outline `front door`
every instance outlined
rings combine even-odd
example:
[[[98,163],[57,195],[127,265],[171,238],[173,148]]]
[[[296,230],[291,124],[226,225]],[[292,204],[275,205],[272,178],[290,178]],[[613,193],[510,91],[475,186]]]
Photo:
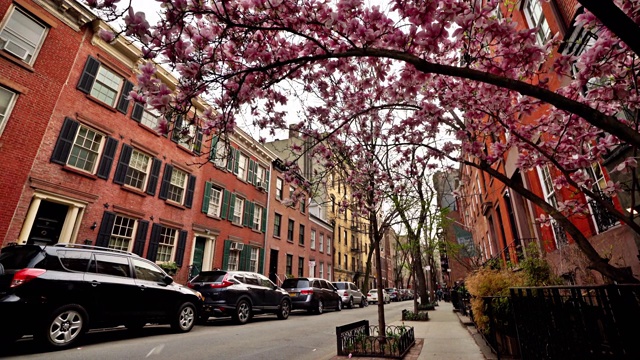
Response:
[[[269,279],[276,284],[277,284],[281,283],[278,281],[277,275],[278,263],[278,250],[271,249],[270,251],[269,272]]]
[[[197,236],[195,242],[193,260],[192,266],[190,274],[190,278],[192,278],[199,274],[202,271],[203,267],[204,254],[206,241],[207,239],[203,237]]]
[[[43,200],[38,209],[35,220],[30,232],[28,239],[27,244],[44,245],[50,245],[58,243],[62,229],[68,211],[68,207],[69,206]]]

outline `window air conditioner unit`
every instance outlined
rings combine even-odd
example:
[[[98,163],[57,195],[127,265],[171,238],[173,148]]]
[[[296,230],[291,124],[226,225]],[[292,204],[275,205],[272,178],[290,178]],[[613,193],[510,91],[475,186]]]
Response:
[[[233,250],[242,251],[244,247],[244,243],[234,242],[231,245],[230,250]]]
[[[0,42],[3,43],[2,48],[3,50],[8,52],[22,60],[26,60],[26,59],[29,55],[29,54],[28,50],[22,47],[14,42],[10,40],[0,39]]]
[[[256,184],[256,185],[259,189],[266,190],[266,186],[265,182],[261,181],[258,181]]]

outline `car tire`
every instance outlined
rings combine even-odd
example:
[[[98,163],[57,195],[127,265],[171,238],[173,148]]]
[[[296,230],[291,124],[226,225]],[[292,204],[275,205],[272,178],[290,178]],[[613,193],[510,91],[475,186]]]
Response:
[[[291,304],[289,300],[285,299],[283,299],[279,307],[277,314],[278,319],[283,320],[287,319],[288,318],[291,311]]]
[[[342,301],[341,299],[337,301],[336,308],[335,310],[337,311],[341,311],[342,309]]]
[[[240,324],[245,324],[251,319],[252,315],[251,305],[248,301],[243,299],[238,302],[236,306],[236,311],[233,317],[236,322]]]
[[[348,308],[351,309],[353,309],[354,305],[354,302],[352,297],[350,297],[348,304]]]
[[[49,316],[45,321],[39,333],[36,334],[36,339],[46,347],[56,349],[62,349],[74,346],[82,337],[88,328],[88,319],[85,309],[81,306],[77,304],[69,304],[57,308],[51,312]]]
[[[318,300],[315,312],[317,313],[315,314],[321,315],[324,311],[324,305],[322,301],[323,300]]]
[[[361,308],[365,307],[365,302],[364,298],[362,299],[361,300],[359,306]]]
[[[171,327],[175,332],[184,333],[191,331],[195,324],[197,316],[196,308],[194,304],[190,302],[186,302],[181,305],[171,321]]]

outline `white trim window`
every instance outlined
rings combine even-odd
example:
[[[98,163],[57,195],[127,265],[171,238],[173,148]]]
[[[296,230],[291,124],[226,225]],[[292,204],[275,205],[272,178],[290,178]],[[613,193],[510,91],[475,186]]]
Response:
[[[110,239],[107,247],[113,249],[124,251],[130,251],[132,247],[133,241],[133,237],[135,233],[137,223],[136,220],[118,215],[116,215]]]
[[[174,202],[179,204],[183,204],[185,191],[187,184],[188,177],[186,173],[178,169],[174,168],[171,174],[170,184],[169,186],[167,199]]]
[[[233,271],[237,271],[239,268],[239,258],[240,252],[236,250],[234,250],[229,252],[228,265],[227,264],[228,269],[227,270]]]
[[[104,66],[100,65],[95,81],[90,92],[90,95],[99,100],[115,108],[119,93],[124,83],[124,79],[114,72]]]
[[[209,201],[209,206],[207,212],[208,215],[216,217],[220,217],[222,205],[223,190],[212,186]]]
[[[196,143],[195,138],[196,140],[196,135],[197,129],[196,125],[192,124],[189,124],[186,133],[182,133],[182,130],[181,132],[182,136],[180,136],[178,140],[178,144],[184,148],[189,150],[190,151],[194,151],[194,150]]]
[[[3,132],[7,122],[7,120],[12,110],[14,105],[17,98],[17,94],[9,89],[0,86],[0,137]]]
[[[246,168],[247,168],[248,157],[241,153],[237,153],[239,154],[238,161],[238,170],[236,174],[238,178],[244,181],[246,180],[247,174]]]
[[[277,200],[282,200],[283,198],[283,180],[279,178],[277,178],[276,181],[276,192],[275,196]]]
[[[545,201],[556,209],[558,208],[558,204],[557,199],[555,194],[555,190],[549,168],[548,166],[538,167],[539,175],[541,180]],[[550,225],[551,225],[557,247],[562,244],[566,244],[567,242],[566,234],[564,233],[564,229],[552,218]]]
[[[140,123],[145,126],[156,131],[159,129],[160,115],[156,110],[149,107],[145,106],[141,116]]]
[[[263,208],[260,206],[256,205],[255,204],[253,213],[252,226],[253,230],[260,231],[262,223],[262,218]]]
[[[67,165],[92,174],[96,173],[100,155],[106,139],[105,135],[98,132],[81,124],[80,124],[76,133],[75,139],[67,161]]]
[[[150,156],[135,149],[132,152],[125,178],[125,184],[129,186],[133,187],[142,191],[146,188],[148,177],[150,170],[152,161]]]
[[[265,187],[263,188],[268,188],[267,184],[266,183],[266,169],[258,164],[257,168],[256,173],[256,183],[259,187],[261,185]]]
[[[0,33],[0,49],[20,59],[26,63],[32,65],[43,43],[48,30],[47,26],[21,9],[14,6],[11,10],[3,27]]]
[[[542,45],[550,38],[551,32],[548,23],[545,17],[542,9],[542,5],[540,0],[525,0],[523,7],[526,18],[530,28],[537,28],[536,36],[537,44]]]
[[[331,238],[327,238],[327,243],[326,252],[329,256],[331,253]]]
[[[316,246],[316,230],[311,229],[310,240],[310,248],[315,250]]]
[[[321,262],[319,264],[319,278],[324,278],[324,264],[325,263]]]
[[[239,225],[242,224],[244,208],[244,199],[237,197],[235,199],[234,207],[233,218],[232,222]]]
[[[327,279],[328,281],[332,281],[331,274],[332,276],[331,267],[332,267],[331,264],[327,264]]]
[[[254,272],[258,272],[258,266],[259,248],[251,248],[250,260],[249,267],[249,271]]]
[[[175,246],[178,233],[179,232],[175,229],[162,226],[161,231],[156,258],[156,262],[160,263],[169,262],[173,260],[175,250]]]
[[[215,165],[219,167],[224,168],[227,166],[228,156],[229,149],[228,149],[227,145],[224,140],[219,139],[216,144],[216,149],[215,153],[216,155],[214,161]]]
[[[320,252],[324,252],[324,235],[325,234],[321,233],[319,235],[319,244],[318,248]]]

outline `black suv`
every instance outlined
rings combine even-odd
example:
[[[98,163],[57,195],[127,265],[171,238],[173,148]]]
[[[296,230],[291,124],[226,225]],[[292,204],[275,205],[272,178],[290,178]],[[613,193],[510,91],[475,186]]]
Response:
[[[288,292],[292,299],[293,309],[304,309],[311,313],[322,314],[326,308],[331,308],[337,311],[341,311],[342,307],[342,300],[336,289],[331,283],[324,279],[316,278],[288,278],[283,282],[282,287]]]
[[[186,287],[173,283],[173,279],[155,264],[134,254],[105,248],[75,244],[57,244],[53,246],[19,245],[5,247],[0,253],[0,312],[3,324],[0,328],[0,339],[5,342],[13,341],[27,334],[33,334],[35,339],[52,348],[64,348],[74,346],[88,329],[111,327],[123,325],[133,330],[140,329],[148,323],[169,324],[176,332],[189,332],[193,327],[201,305],[201,295]]]
[[[204,297],[204,303],[199,321],[204,323],[210,317],[220,317],[231,316],[237,323],[244,324],[250,320],[255,313],[275,313],[279,319],[287,319],[291,309],[291,301],[287,292],[277,286],[266,277],[257,273],[241,271],[234,271],[217,270],[213,271],[205,271],[200,273],[188,283],[189,287],[202,293]]]

